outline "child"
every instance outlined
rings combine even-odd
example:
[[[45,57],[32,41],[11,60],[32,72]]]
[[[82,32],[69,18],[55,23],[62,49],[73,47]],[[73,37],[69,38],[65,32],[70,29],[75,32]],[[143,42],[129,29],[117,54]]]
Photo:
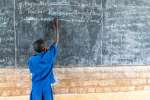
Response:
[[[55,83],[55,80],[53,72],[54,63],[55,61],[58,49],[59,34],[56,34],[56,36],[54,40],[54,42],[50,48],[46,50],[44,40],[40,39],[36,41],[33,43],[34,51],[38,52],[36,53],[38,54],[33,55],[29,58],[28,63],[29,69],[32,75],[32,88],[30,96],[30,100],[53,100],[53,93],[52,89],[51,84]],[[58,33],[58,19],[55,18],[53,21],[53,28],[56,33]]]

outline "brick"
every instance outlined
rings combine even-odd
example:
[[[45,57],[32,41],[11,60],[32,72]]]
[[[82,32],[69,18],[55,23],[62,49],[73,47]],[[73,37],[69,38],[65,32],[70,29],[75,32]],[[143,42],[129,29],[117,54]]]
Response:
[[[139,78],[150,78],[150,72],[140,72],[139,74]]]
[[[98,79],[97,81],[93,80],[94,81],[83,81],[82,84],[83,82],[82,86],[97,86],[99,83]]]
[[[95,87],[88,87],[88,93],[95,93],[96,90]]]
[[[144,90],[144,85],[138,85],[140,86],[135,86],[135,90]]]
[[[69,93],[78,93],[78,88],[69,88]]]
[[[79,94],[83,93],[87,93],[88,88],[83,87],[79,87],[78,89],[78,93],[81,93]]]
[[[129,87],[127,86],[123,86],[121,87],[117,87],[120,89],[118,90],[124,92],[129,91]]]
[[[6,90],[2,91],[2,93],[0,95],[2,96],[6,96],[11,95],[11,91],[7,90]]]
[[[61,82],[57,85],[60,87],[65,87],[70,86],[70,82],[71,84],[70,80],[65,80],[63,81],[59,81]]]
[[[150,78],[148,79],[147,80],[147,84],[150,84]]]
[[[114,86],[116,87],[108,87],[111,88],[112,92],[119,92],[120,91],[120,87]],[[106,90],[106,92],[107,92],[107,91]]]
[[[59,93],[63,94],[68,93],[69,93],[69,89],[67,88],[60,88],[59,91]]]
[[[150,86],[149,85],[145,85],[144,88],[144,90],[150,90]]]
[[[103,87],[96,87],[96,88],[95,92],[98,93],[104,92],[104,91]]]
[[[112,92],[112,87],[103,87],[104,92]]]
[[[131,80],[129,79],[114,79],[116,83],[115,85],[118,86],[127,86],[131,85]]]
[[[2,76],[0,76],[0,82],[5,82],[6,81],[6,77]]]
[[[134,91],[135,90],[135,86],[129,86],[128,89],[128,91]]]
[[[150,85],[150,74],[148,70],[142,69],[142,67],[137,69],[136,71],[136,68],[130,68],[132,69],[120,67],[122,68],[111,68],[113,67],[105,68],[97,68],[93,67],[95,68],[63,68],[59,68],[55,69],[60,80],[60,83],[54,87],[54,90],[56,94],[73,93],[92,93],[97,92],[95,93],[104,92],[117,92],[126,91],[145,90],[149,90],[150,88],[149,83]],[[30,93],[31,79],[29,72],[25,69],[0,69],[0,95],[26,95]]]
[[[70,82],[70,85],[68,86],[72,87],[81,86],[80,82]]]
[[[147,83],[147,80],[145,79],[132,79],[130,80],[132,85],[142,85]]]
[[[115,86],[116,84],[115,80],[99,80],[98,85],[99,86]]]
[[[17,86],[15,82],[6,82],[8,83],[4,82],[2,83],[0,83],[0,87],[17,87]]]
[[[123,73],[126,78],[138,78],[139,76],[140,75],[136,72],[125,72]]]

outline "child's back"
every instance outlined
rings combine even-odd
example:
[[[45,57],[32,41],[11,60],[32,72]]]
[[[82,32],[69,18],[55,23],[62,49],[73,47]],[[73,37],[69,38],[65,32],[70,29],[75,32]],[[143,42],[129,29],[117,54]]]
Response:
[[[44,97],[45,94],[47,94],[46,91],[48,92],[52,91],[50,85],[54,83],[55,81],[53,73],[53,68],[55,60],[57,53],[57,46],[58,45],[54,44],[47,50],[49,51],[44,51],[40,53],[38,53],[30,57],[28,61],[28,65],[31,73],[32,73],[32,87],[31,98],[33,98],[30,100],[48,100],[46,99],[33,99],[34,98],[38,96],[38,98]]]

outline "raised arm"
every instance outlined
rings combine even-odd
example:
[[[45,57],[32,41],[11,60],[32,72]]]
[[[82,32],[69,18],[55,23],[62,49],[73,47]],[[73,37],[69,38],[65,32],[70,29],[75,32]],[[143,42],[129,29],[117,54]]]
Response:
[[[49,47],[49,48],[45,54],[42,58],[42,61],[49,62],[47,63],[52,62],[55,60],[57,53],[58,49],[59,35],[59,31],[60,23],[58,19],[59,18],[54,18],[52,22],[51,21],[53,32],[54,30],[54,34],[53,41],[54,41],[53,45]]]
[[[53,27],[55,35],[53,39],[54,43],[56,43],[57,46],[59,42],[59,35],[60,31],[59,33],[60,25],[60,23],[58,19],[59,18],[54,18],[53,23]]]

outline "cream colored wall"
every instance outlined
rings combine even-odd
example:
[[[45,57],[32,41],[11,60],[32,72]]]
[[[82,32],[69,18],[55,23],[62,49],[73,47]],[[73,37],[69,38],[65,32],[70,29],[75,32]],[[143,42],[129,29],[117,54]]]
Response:
[[[65,94],[57,95],[55,96],[55,100],[150,100],[150,91],[138,91],[136,92],[127,92],[111,93],[97,93],[81,94]],[[0,97],[0,100],[28,100],[28,96],[20,96],[18,97]]]

